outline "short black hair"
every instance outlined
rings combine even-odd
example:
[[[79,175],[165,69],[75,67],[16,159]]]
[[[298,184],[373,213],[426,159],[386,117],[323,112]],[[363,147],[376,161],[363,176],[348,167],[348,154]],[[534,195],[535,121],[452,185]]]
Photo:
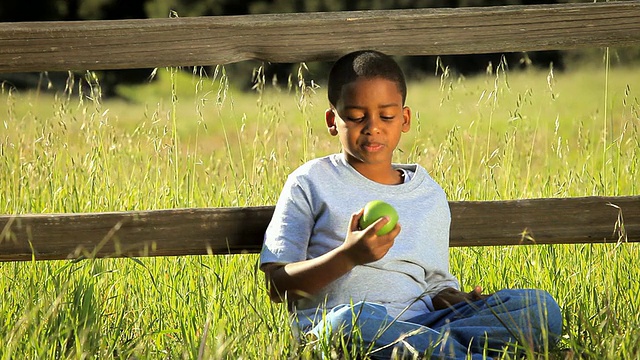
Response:
[[[402,100],[403,106],[406,99],[407,89],[405,77],[400,67],[395,60],[388,55],[374,50],[363,50],[350,53],[343,56],[336,61],[332,67],[329,74],[327,89],[329,101],[331,105],[335,106],[341,95],[342,89],[344,85],[354,81],[359,78],[365,78],[369,79],[379,77],[396,83],[399,91],[402,96]]]

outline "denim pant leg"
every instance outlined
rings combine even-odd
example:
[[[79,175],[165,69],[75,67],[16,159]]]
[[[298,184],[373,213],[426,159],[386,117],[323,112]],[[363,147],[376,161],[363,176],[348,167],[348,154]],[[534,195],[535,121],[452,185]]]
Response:
[[[433,359],[467,359],[468,349],[451,337],[444,340],[441,333],[430,328],[414,323],[396,320],[388,314],[384,306],[377,304],[361,302],[352,305],[341,305],[331,310],[320,323],[310,331],[318,337],[326,339],[334,335],[339,334],[346,339],[349,346],[355,346],[363,350],[373,359],[389,359],[392,355],[395,348],[398,353],[409,355],[420,355],[431,352]],[[481,355],[475,354],[470,359],[484,359]]]
[[[474,302],[470,304],[460,303],[451,308],[430,313],[408,320],[427,326],[455,339],[462,344],[470,344],[470,349],[475,352],[481,352],[487,349],[498,351],[508,344],[519,343],[520,345],[533,347],[533,350],[542,350],[547,346],[552,347],[557,342],[562,330],[562,318],[558,304],[546,291],[530,289],[522,289],[512,290],[500,290],[486,299]]]

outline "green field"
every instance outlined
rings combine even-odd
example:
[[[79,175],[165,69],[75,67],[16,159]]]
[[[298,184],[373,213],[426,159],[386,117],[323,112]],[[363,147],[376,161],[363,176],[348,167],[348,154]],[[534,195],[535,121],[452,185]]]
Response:
[[[119,88],[124,99],[101,99],[96,81],[78,93],[80,79],[75,79],[72,93],[14,91],[5,86],[0,99],[0,214],[124,211],[174,208],[273,205],[287,174],[308,159],[339,151],[339,142],[324,129],[325,88],[312,82],[313,76],[302,69],[289,88],[274,89],[267,80],[259,82],[250,94],[235,89],[220,70],[207,75],[160,69],[153,84]],[[640,68],[588,66],[566,72],[538,71],[505,71],[500,66],[483,75],[467,78],[439,72],[432,78],[410,84],[408,102],[414,113],[413,130],[403,137],[396,160],[423,164],[444,188],[450,200],[482,200],[601,195],[638,195],[640,143]],[[264,359],[317,358],[310,344],[296,344],[289,329],[286,308],[269,302],[255,254],[245,255],[0,263],[0,359],[78,359],[93,358],[160,359],[192,358]],[[638,245],[633,243],[604,245],[554,245],[452,248],[452,270],[466,289],[480,284],[488,293],[503,288],[533,287],[547,290],[559,301],[565,320],[561,350],[539,355],[543,358],[640,359],[640,277]]]

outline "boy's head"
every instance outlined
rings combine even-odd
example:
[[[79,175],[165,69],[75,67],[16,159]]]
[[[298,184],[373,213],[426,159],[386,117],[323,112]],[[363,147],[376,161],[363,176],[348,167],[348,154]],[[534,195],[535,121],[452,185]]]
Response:
[[[328,82],[328,98],[331,105],[336,107],[341,95],[343,86],[361,78],[369,79],[379,77],[394,82],[397,86],[402,98],[403,106],[406,99],[407,89],[405,78],[401,69],[397,63],[389,56],[380,52],[372,50],[365,50],[350,53],[342,57],[335,62],[330,72]]]
[[[335,63],[330,73],[328,85],[328,95],[331,106],[325,113],[325,120],[329,133],[333,136],[339,136],[343,151],[347,161],[360,173],[371,180],[384,184],[401,184],[401,176],[392,166],[393,153],[399,143],[401,134],[410,130],[411,110],[404,104],[407,91],[404,76],[397,63],[387,55],[374,51],[358,51],[344,56]]]

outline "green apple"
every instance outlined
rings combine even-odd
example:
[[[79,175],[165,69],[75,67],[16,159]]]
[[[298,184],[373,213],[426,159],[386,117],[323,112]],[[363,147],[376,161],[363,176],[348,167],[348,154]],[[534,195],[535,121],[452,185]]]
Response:
[[[360,228],[364,229],[382,217],[387,215],[389,218],[389,222],[382,227],[377,233],[377,235],[384,235],[390,232],[395,226],[398,220],[398,212],[389,204],[379,200],[375,200],[367,203],[364,208],[364,212],[359,222]]]

